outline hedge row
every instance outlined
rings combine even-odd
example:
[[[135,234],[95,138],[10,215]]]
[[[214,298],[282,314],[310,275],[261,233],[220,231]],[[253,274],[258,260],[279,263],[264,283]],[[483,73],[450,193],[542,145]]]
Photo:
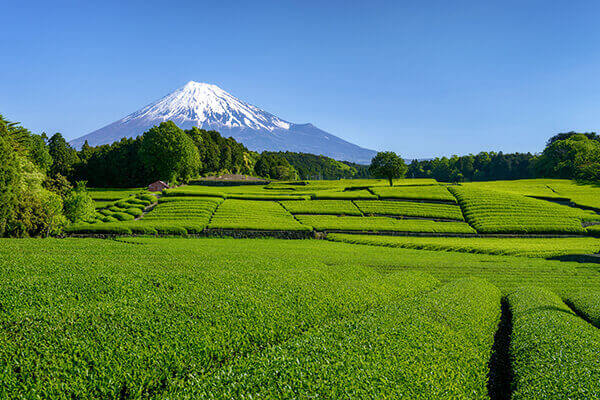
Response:
[[[600,331],[573,313],[558,296],[548,290],[534,287],[529,287],[518,290],[507,297],[513,318],[513,326],[510,349],[514,378],[512,400],[549,399],[600,399]]]
[[[566,298],[567,300],[578,313],[597,327],[600,328],[600,290],[591,291],[585,290],[572,294]]]
[[[428,203],[420,203],[408,201],[380,201],[376,200],[364,201],[358,200],[354,202],[360,210],[365,214],[379,214],[431,218],[437,218],[450,219],[464,221],[460,207],[450,204]]]
[[[456,203],[455,197],[449,192],[445,186],[437,185],[423,185],[419,186],[406,186],[384,187],[375,187],[370,190],[381,198],[406,199],[425,200],[444,201]]]
[[[351,200],[312,200],[310,201],[281,201],[280,203],[289,211],[293,214],[318,214],[349,215],[362,215],[361,211],[356,206]]]
[[[428,220],[402,219],[398,219],[387,217],[372,217],[342,216],[342,217],[327,215],[297,215],[298,220],[303,224],[314,227],[316,230],[327,231],[339,231],[347,230],[352,231],[379,232],[383,231],[404,232],[436,233],[475,234],[476,232],[467,224],[463,222],[439,222]]]
[[[332,233],[327,235],[328,240],[355,244],[359,244],[438,251],[447,251],[486,254],[523,256],[530,257],[554,257],[575,254],[588,254],[600,251],[600,239],[586,237],[566,238],[499,238],[479,237],[475,238],[465,237],[419,237],[347,234]]]

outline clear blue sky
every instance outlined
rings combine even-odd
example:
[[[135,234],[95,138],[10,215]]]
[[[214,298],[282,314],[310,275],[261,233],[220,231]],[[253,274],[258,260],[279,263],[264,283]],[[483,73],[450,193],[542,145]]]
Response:
[[[486,150],[539,152],[550,135],[567,130],[600,131],[600,1],[378,1],[362,2],[340,1],[164,2],[123,0],[87,2],[10,1],[3,4],[0,28],[0,111],[7,119],[19,121],[36,133],[61,131],[69,140],[91,132],[136,110],[192,80],[211,83],[286,120],[299,123],[310,122],[323,129],[367,148],[396,151],[406,158],[461,154]]]

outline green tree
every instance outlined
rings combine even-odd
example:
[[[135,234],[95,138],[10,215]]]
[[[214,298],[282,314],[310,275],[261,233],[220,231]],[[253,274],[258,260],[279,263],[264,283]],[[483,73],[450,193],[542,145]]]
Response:
[[[389,180],[390,186],[393,186],[393,179],[401,178],[404,177],[408,169],[403,159],[393,152],[379,152],[372,160],[369,170],[372,175],[378,178],[385,178]]]
[[[52,192],[57,194],[62,197],[64,197],[72,190],[72,186],[68,180],[62,174],[58,174],[51,177],[46,177],[43,183],[44,188]]]
[[[19,164],[16,153],[10,140],[4,136],[6,133],[6,126],[0,118],[0,237],[4,235],[7,229],[8,221],[12,218],[18,203],[18,193],[17,189],[20,178],[19,173]]]
[[[597,180],[600,175],[600,141],[583,134],[574,134],[566,137],[566,139],[559,139],[549,142],[550,144],[545,148],[536,165],[538,172],[543,176],[570,179],[593,180]]]
[[[298,179],[298,173],[284,157],[277,153],[263,152],[258,158],[255,164],[254,169],[257,175],[267,178],[281,180],[294,180]]]
[[[167,121],[162,123],[158,126],[152,128],[143,134],[141,141],[140,154],[140,158],[149,174],[150,180],[163,180],[173,182],[179,180],[186,181],[197,174],[200,165],[200,161],[198,151],[191,138],[187,135],[171,121]]]
[[[52,164],[50,168],[50,174],[52,175],[61,174],[69,179],[72,175],[75,165],[79,162],[79,158],[75,149],[70,146],[62,136],[60,133],[56,133],[48,141],[49,153],[52,158]]]
[[[84,144],[83,144],[81,149],[78,153],[78,157],[79,157],[81,162],[86,162],[90,159],[93,154],[94,150],[89,144],[87,140],[85,140]]]
[[[49,171],[52,164],[52,158],[49,152],[48,146],[46,145],[45,134],[41,135],[30,134],[29,139],[27,144],[28,156],[35,165],[39,167],[42,171],[46,173]]]
[[[86,189],[86,183],[83,181],[79,181],[73,189],[65,196],[64,203],[64,214],[71,222],[84,221],[91,218],[95,212],[95,206],[92,198]]]

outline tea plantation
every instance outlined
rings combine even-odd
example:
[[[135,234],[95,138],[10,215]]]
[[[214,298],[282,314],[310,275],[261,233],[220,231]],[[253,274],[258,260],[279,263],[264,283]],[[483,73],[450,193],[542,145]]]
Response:
[[[213,186],[187,185],[152,194],[142,189],[92,189],[97,212],[89,219],[69,225],[61,239],[0,239],[0,398],[14,399],[580,399],[600,399],[600,208],[598,187],[562,180],[485,181],[444,186],[431,179],[402,179],[389,188],[386,180],[359,180],[275,182],[264,185]]]

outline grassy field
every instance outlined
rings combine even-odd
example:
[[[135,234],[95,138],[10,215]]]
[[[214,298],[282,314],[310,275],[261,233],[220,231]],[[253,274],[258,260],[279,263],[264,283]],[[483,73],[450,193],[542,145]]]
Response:
[[[357,245],[316,240],[129,238],[118,240],[80,239],[47,239],[3,240],[0,249],[0,377],[0,397],[102,398],[241,398],[339,397],[372,398],[393,397],[400,392],[410,393],[412,398],[487,398],[488,361],[499,313],[499,292],[507,294],[524,285],[542,286],[564,297],[600,285],[598,265],[551,261],[533,258],[440,252]],[[530,373],[537,371],[535,362],[524,367]]]

